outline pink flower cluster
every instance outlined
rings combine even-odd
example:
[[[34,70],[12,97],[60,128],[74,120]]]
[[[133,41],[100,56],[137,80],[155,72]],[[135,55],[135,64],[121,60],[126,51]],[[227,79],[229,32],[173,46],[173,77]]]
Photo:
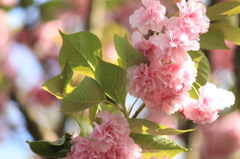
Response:
[[[142,151],[139,145],[135,144],[132,138],[129,137],[130,132],[129,125],[126,119],[122,113],[115,115],[107,111],[103,111],[98,113],[97,117],[101,119],[101,124],[94,123],[95,127],[91,135],[87,138],[83,138],[79,136],[75,137],[72,141],[73,144],[71,148],[71,151],[65,159],[100,159],[98,158],[105,159],[142,159]]]
[[[206,15],[206,6],[200,1],[194,0],[190,0],[187,2],[183,0],[177,4],[179,10],[179,14],[170,18],[165,16],[166,10],[164,6],[157,0],[142,0],[144,7],[142,7],[136,11],[131,15],[129,20],[132,27],[139,29],[133,33],[131,38],[133,47],[146,56],[150,62],[150,64],[144,64],[144,63],[130,67],[127,72],[127,76],[128,80],[127,89],[131,95],[141,98],[145,102],[146,106],[149,110],[161,112],[167,114],[172,114],[179,110],[184,114],[186,118],[192,120],[197,123],[213,122],[217,117],[217,113],[225,107],[231,106],[234,101],[234,96],[230,93],[217,88],[211,84],[208,84],[200,89],[200,99],[196,101],[196,100],[190,98],[188,93],[191,89],[192,85],[196,80],[197,72],[195,65],[188,53],[191,50],[199,50],[199,36],[208,31],[210,21]],[[221,97],[227,94],[228,99],[224,100]],[[196,109],[202,109],[202,113],[198,114],[201,111],[196,111]],[[211,86],[216,88],[214,89],[207,89]],[[211,94],[215,94],[214,98]]]
[[[218,118],[218,112],[226,107],[229,107],[234,104],[235,100],[234,94],[230,92],[223,89],[218,88],[214,85],[210,83],[207,83],[207,84],[199,88],[200,93],[199,98],[200,99],[196,100],[189,98],[189,100],[186,105],[185,105],[181,111],[185,118],[191,120],[195,123],[203,124],[208,123],[210,123],[214,121]]]
[[[154,31],[160,32],[163,26],[161,22],[165,19],[166,8],[163,6],[162,6],[160,2],[155,0],[142,0],[143,5],[147,8],[140,7],[142,8],[140,8],[134,12],[134,15],[130,16],[130,19],[132,27],[138,27],[138,28],[143,34],[147,34],[149,29],[153,30]]]
[[[197,72],[194,66],[194,63],[189,57],[188,60],[180,65],[174,64],[169,64],[164,66],[157,64],[159,65],[152,64],[149,66],[146,64],[141,64],[137,66],[130,67],[127,73],[127,77],[129,80],[127,87],[129,93],[137,97],[140,97],[146,104],[149,109],[168,114],[172,114],[177,111],[182,106],[181,104],[184,99],[188,95],[187,91],[189,91],[193,82],[195,81],[196,74]]]
[[[145,8],[142,7],[134,12],[134,14],[130,16],[129,20],[132,27],[140,30],[133,33],[132,40],[133,46],[149,58],[150,62],[156,61],[160,61],[164,64],[171,62],[177,63],[181,63],[188,59],[188,55],[187,51],[194,50],[199,50],[199,43],[198,43],[200,34],[205,33],[208,31],[210,21],[206,15],[206,6],[202,3],[198,1],[194,0],[190,0],[187,2],[184,0],[181,1],[181,3],[177,3],[179,10],[179,15],[169,18],[165,17],[166,9],[158,0],[142,0]],[[149,37],[149,39],[144,39],[142,35],[146,35],[149,31],[153,31],[154,35]]]

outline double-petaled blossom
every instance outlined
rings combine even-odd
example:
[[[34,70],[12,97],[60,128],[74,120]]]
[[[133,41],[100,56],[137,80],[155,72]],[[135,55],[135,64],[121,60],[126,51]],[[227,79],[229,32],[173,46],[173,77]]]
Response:
[[[129,126],[127,121],[122,114],[115,115],[107,111],[101,111],[103,112],[99,112],[97,116],[99,118],[101,118],[101,124],[99,124],[95,122],[94,125],[95,127],[92,133],[89,137],[89,138],[94,139],[101,149],[102,146],[103,148],[106,147],[111,148],[114,142],[124,139],[128,137],[130,133]]]
[[[187,93],[191,88],[192,83],[194,82],[197,74],[197,70],[194,66],[194,63],[189,56],[188,58],[189,59],[180,65],[175,64],[171,64],[161,65],[161,63],[153,63],[149,66],[145,64],[136,65],[128,69],[127,73],[127,77],[129,81],[127,87],[129,93],[137,97],[142,98],[146,105],[149,109],[154,111],[163,112],[167,114],[172,114],[177,111],[181,107]]]
[[[127,85],[127,90],[134,96],[144,99],[148,98],[148,96],[155,96],[152,94],[158,93],[159,83],[160,80],[158,79],[157,72],[157,68],[155,67],[149,66],[146,64],[145,64],[141,63],[143,64],[133,66],[127,70],[127,77],[129,81]]]
[[[210,83],[207,83],[207,84],[201,87],[200,86],[199,92],[200,92],[198,101],[194,99],[190,99],[187,103],[183,108],[181,112],[184,116],[186,119],[193,120],[194,123],[204,124],[207,123],[211,123],[217,119],[218,117],[218,112],[222,110],[227,107],[229,107],[234,104],[235,100],[233,93],[220,88],[218,88],[214,85]]]
[[[155,111],[162,112],[166,114],[172,114],[177,111],[184,105],[186,98],[188,98],[188,93],[186,93],[190,90],[193,83],[196,79],[197,71],[195,67],[194,68],[194,63],[189,56],[188,60],[180,65],[172,64],[168,64],[161,67],[159,67],[158,73],[157,75],[160,80],[159,83],[160,88],[159,86],[158,93],[157,91],[158,96],[151,96],[145,100],[145,102],[148,108]]]
[[[105,159],[140,159],[142,156],[142,151],[139,145],[135,144],[132,138],[129,137],[130,132],[129,125],[126,119],[122,113],[115,115],[107,111],[101,111],[96,117],[101,118],[101,124],[94,123],[95,126],[92,133],[88,138],[83,138],[79,136],[75,137],[72,141],[71,151],[66,158],[67,159],[100,159],[98,158]]]
[[[190,39],[198,39],[199,35],[207,32],[209,27],[210,21],[208,17],[206,15],[206,8],[205,4],[201,1],[194,0],[190,0],[187,2],[184,0],[179,3],[177,3],[177,5],[180,11],[179,15],[180,21],[180,25],[188,35]]]
[[[93,140],[90,140],[86,138],[83,138],[79,136],[77,136],[72,140],[72,144],[73,144],[71,148],[71,152],[69,153],[65,159],[99,159],[100,155],[101,155],[101,151],[98,150],[98,146],[95,144]]]
[[[147,57],[149,61],[155,61],[157,60],[155,55],[154,55],[156,47],[149,39],[147,41],[140,32],[136,31],[134,32],[133,33],[131,37],[131,41],[134,48],[140,52],[145,56]]]
[[[142,0],[142,2],[145,7],[146,8],[142,7],[135,11],[134,14],[130,16],[129,21],[132,27],[134,28],[138,28],[141,33],[145,35],[146,34],[147,34],[149,30],[160,32],[162,29],[163,24],[162,22],[165,18],[166,8],[157,0]]]

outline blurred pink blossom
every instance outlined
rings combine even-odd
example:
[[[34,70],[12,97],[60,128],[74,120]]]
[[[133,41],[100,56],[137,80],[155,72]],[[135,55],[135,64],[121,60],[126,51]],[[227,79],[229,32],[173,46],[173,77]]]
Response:
[[[226,45],[231,49],[227,50],[211,50],[209,54],[212,68],[213,72],[223,69],[227,69],[232,70],[234,69],[234,65],[233,60],[236,47],[237,46],[233,43],[228,41],[225,41]]]
[[[15,5],[18,5],[16,4],[20,1],[18,0],[0,0],[0,5],[7,7],[11,7]]]
[[[48,92],[42,89],[41,87],[36,86],[32,88],[28,94],[28,100],[32,100],[37,103],[39,102],[42,106],[52,106],[53,102],[56,100],[54,96]]]
[[[9,18],[8,14],[4,10],[0,9],[0,17],[1,21],[0,28],[0,36],[1,34],[0,43],[1,51],[0,58],[0,62],[1,62],[7,58],[10,48],[11,42],[11,35],[9,29],[10,18]]]
[[[203,127],[204,141],[202,145],[201,146],[201,158],[204,159],[206,158],[211,159],[224,159],[238,149],[240,149],[240,120],[240,115],[239,111],[235,111],[225,116],[212,124],[204,125]]]

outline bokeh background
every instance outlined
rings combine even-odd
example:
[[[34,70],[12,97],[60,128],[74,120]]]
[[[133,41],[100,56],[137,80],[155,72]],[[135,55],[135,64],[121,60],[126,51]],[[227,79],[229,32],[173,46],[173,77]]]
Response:
[[[60,112],[61,103],[48,93],[41,88],[42,84],[48,79],[60,73],[61,69],[58,63],[58,57],[62,42],[59,30],[66,33],[71,33],[88,30],[97,35],[102,40],[104,51],[104,59],[110,62],[114,62],[117,58],[115,50],[112,42],[114,34],[123,35],[128,34],[132,32],[127,18],[138,8],[142,5],[140,0],[33,0],[0,0],[0,159],[41,159],[36,154],[32,153],[26,141],[43,140],[56,140],[66,132],[78,134],[79,130],[78,125],[71,116],[66,116]],[[194,149],[190,152],[178,155],[174,159],[240,159],[240,111],[239,99],[240,85],[240,48],[226,40],[229,50],[223,50],[205,51],[212,68],[212,82],[222,88],[233,91],[236,96],[236,104],[232,107],[221,112],[219,120],[212,124],[200,125],[196,125],[189,121],[182,119],[177,115],[167,116],[162,116],[150,113],[145,110],[140,114],[140,118],[145,118],[171,127],[181,129],[198,128],[193,132],[177,136],[172,136],[179,144]],[[162,2],[167,8],[167,15],[173,15],[178,11],[172,0],[162,0]],[[239,27],[239,16],[234,16],[223,21]],[[129,105],[135,100],[129,96],[126,104]],[[213,1],[209,0],[205,2],[210,5],[221,1]]]

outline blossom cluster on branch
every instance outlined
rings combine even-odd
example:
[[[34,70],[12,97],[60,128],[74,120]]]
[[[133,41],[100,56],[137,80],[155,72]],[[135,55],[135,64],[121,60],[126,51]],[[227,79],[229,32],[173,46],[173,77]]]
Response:
[[[59,57],[59,63],[63,69],[62,73],[50,79],[44,83],[43,88],[62,101],[61,111],[68,114],[83,113],[80,118],[75,117],[81,129],[81,134],[72,139],[72,135],[67,133],[60,139],[54,142],[40,141],[28,142],[34,152],[46,157],[54,157],[69,159],[138,159],[142,158],[159,159],[171,158],[179,153],[190,151],[174,142],[168,135],[176,135],[195,130],[177,130],[148,120],[135,118],[146,107],[150,111],[161,114],[170,115],[177,112],[186,119],[198,124],[213,123],[218,117],[218,112],[234,104],[235,100],[233,93],[217,87],[213,84],[209,83],[211,74],[210,67],[208,60],[200,48],[214,49],[225,48],[224,40],[229,39],[236,44],[240,43],[233,34],[227,35],[226,28],[232,28],[236,34],[240,31],[229,24],[213,23],[209,22],[240,13],[236,8],[240,6],[239,2],[228,2],[213,6],[207,9],[205,4],[200,0],[181,0],[176,3],[179,10],[176,16],[166,17],[166,9],[159,0],[142,0],[144,7],[141,7],[132,14],[129,19],[131,26],[137,30],[131,34],[131,45],[126,37],[114,36],[114,45],[119,58],[115,64],[109,63],[103,60],[102,44],[98,37],[89,32],[85,31],[68,35],[60,32],[63,42]],[[89,124],[93,129],[88,135],[84,128],[83,116],[86,115],[85,110],[88,111]],[[129,110],[126,106],[126,97],[128,92],[136,98]],[[132,117],[129,116],[134,109],[139,98],[143,101]],[[81,74],[81,79],[72,84],[74,74]],[[230,8],[226,14],[225,4]],[[212,43],[206,44],[213,39]]]
[[[142,159],[142,151],[139,145],[135,144],[132,138],[129,137],[130,133],[129,125],[126,119],[122,113],[116,115],[110,112],[106,111],[102,111],[98,113],[97,117],[101,119],[100,124],[94,122],[95,127],[93,131],[88,138],[84,138],[79,136],[75,137],[72,141],[71,151],[65,159],[121,159]]]
[[[150,64],[144,64],[136,65],[128,69],[127,77],[129,81],[127,87],[130,94],[143,100],[149,110],[161,112],[167,114],[172,114],[178,111],[187,119],[192,120],[196,123],[211,123],[217,119],[219,111],[234,104],[234,97],[232,93],[220,89],[214,88],[215,86],[209,83],[199,89],[200,90],[199,99],[195,100],[190,98],[188,91],[190,91],[194,82],[196,82],[197,72],[194,62],[189,55],[188,51],[200,49],[199,40],[200,35],[207,32],[210,24],[210,20],[206,15],[206,7],[203,2],[194,0],[184,1],[177,3],[179,10],[179,15],[170,17],[171,18],[166,17],[166,9],[158,0],[142,0],[144,6],[135,11],[133,15],[130,16],[130,23],[133,28],[139,29],[132,34],[132,46],[146,56],[149,60]],[[210,94],[216,94],[213,96]]]

